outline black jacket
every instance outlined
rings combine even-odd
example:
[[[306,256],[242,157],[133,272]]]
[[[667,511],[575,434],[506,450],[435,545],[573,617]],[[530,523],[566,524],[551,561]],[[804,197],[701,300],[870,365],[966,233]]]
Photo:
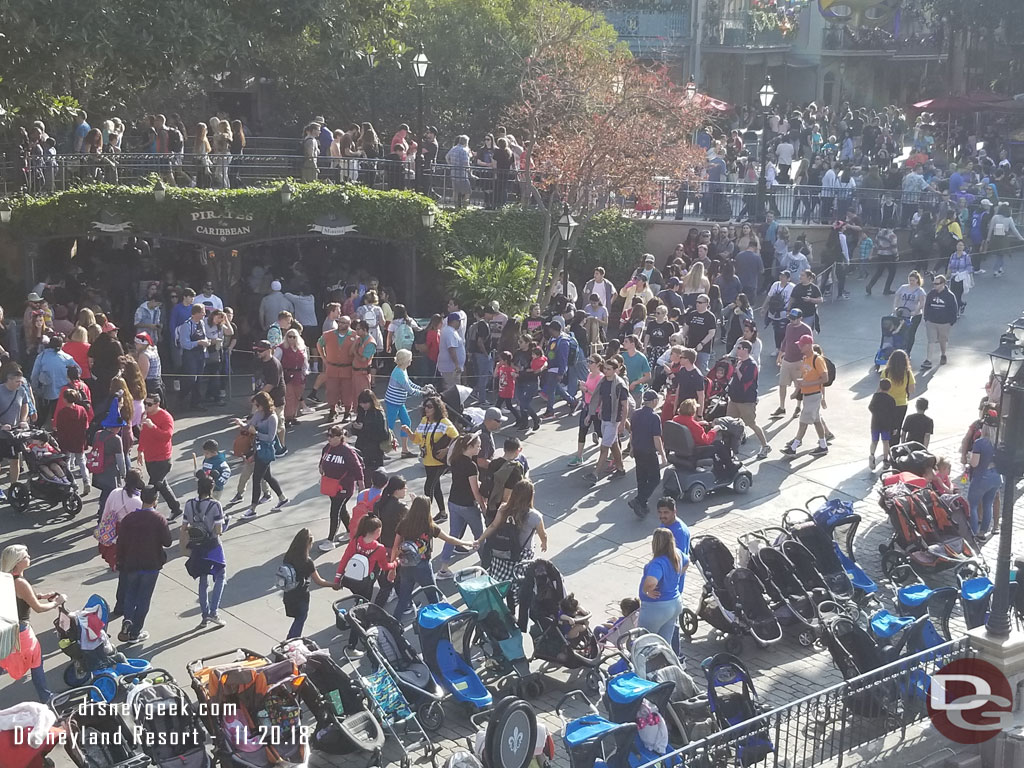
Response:
[[[959,315],[959,307],[955,296],[947,286],[940,290],[933,290],[927,294],[923,315],[926,322],[954,325]]]

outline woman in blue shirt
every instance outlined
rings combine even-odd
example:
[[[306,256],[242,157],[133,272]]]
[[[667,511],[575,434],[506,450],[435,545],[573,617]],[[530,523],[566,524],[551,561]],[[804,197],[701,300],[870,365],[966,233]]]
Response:
[[[671,644],[675,627],[681,612],[680,586],[683,558],[676,546],[672,532],[664,528],[658,528],[652,536],[652,560],[645,566],[639,592],[641,603],[638,625],[658,634]]]
[[[983,541],[988,539],[993,517],[993,509],[995,497],[1002,484],[1002,478],[994,464],[995,446],[995,427],[987,423],[982,426],[981,435],[974,443],[969,459],[970,483],[967,496],[970,509],[970,524],[974,535]]]

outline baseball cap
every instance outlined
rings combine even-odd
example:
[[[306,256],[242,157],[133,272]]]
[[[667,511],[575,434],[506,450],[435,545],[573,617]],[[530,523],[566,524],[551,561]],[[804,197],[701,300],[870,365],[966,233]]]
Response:
[[[806,334],[802,336],[797,341],[798,345],[812,345],[814,342],[813,336]]]
[[[450,323],[456,321],[461,321],[461,317],[458,312],[454,312],[449,314],[446,318],[446,322]]]
[[[646,389],[643,395],[643,402],[650,402],[658,400],[659,396],[656,390],[650,389]]]
[[[484,420],[486,421],[490,420],[499,422],[499,423],[504,421],[504,415],[500,408],[494,407],[490,407],[485,411]]]
[[[282,286],[281,281],[275,280],[271,282],[270,287],[272,291],[282,291]]]
[[[780,276],[782,276],[791,277],[791,273],[789,269],[784,269],[780,271]]]
[[[791,318],[802,318],[803,316],[802,310],[796,308],[790,309],[789,316]]]
[[[667,284],[666,282],[667,287],[675,287],[680,284],[680,280],[677,277],[673,276],[668,279]]]
[[[118,330],[117,326],[113,322],[108,321],[101,327],[101,332],[105,333]]]
[[[654,263],[655,259],[655,257],[651,254],[646,254],[644,258],[644,262],[647,263],[647,262]]]
[[[148,333],[140,333],[135,335],[135,340],[138,342],[143,342],[148,345],[152,346],[152,339]]]
[[[269,341],[264,339],[265,340],[259,340],[253,343],[253,351],[263,351],[268,350],[273,348],[273,345]]]
[[[980,201],[980,205],[985,208],[989,208],[993,206],[992,201],[986,198]]]

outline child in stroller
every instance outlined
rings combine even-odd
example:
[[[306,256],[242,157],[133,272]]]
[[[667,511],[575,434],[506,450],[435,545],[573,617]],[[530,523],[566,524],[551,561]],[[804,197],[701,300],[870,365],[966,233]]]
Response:
[[[570,645],[575,645],[580,638],[590,631],[589,620],[590,614],[582,609],[579,602],[575,597],[574,593],[570,593],[560,601],[558,621],[559,627],[564,637],[569,641]]]
[[[706,376],[704,418],[708,421],[712,421],[717,418],[726,415],[728,403],[728,388],[735,371],[733,363],[728,357],[719,359]]]
[[[48,481],[65,485],[70,484],[67,456],[61,452],[51,439],[50,434],[42,430],[36,430],[28,436],[27,449],[33,457],[35,466],[40,475]]]
[[[11,487],[10,500],[15,509],[22,513],[27,510],[32,498],[43,500],[50,506],[61,504],[69,515],[75,515],[82,509],[82,501],[70,473],[66,454],[62,453],[54,437],[44,429],[13,430],[9,434],[19,454],[25,459],[29,473],[28,480]]]

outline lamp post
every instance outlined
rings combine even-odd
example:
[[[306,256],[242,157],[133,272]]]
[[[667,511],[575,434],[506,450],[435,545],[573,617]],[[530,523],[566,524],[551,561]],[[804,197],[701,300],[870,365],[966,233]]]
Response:
[[[421,222],[424,227],[428,229],[433,229],[435,218],[435,211],[433,207],[429,207],[421,213]]]
[[[293,188],[287,180],[280,189],[280,195],[282,203],[286,205],[291,202],[294,192]]]
[[[12,216],[12,210],[8,202],[4,201],[3,203],[0,203],[0,223],[5,224],[9,224]]]
[[[762,126],[760,154],[760,171],[757,195],[758,217],[763,216],[767,208],[767,188],[766,169],[768,153],[767,149],[768,137],[768,122],[769,110],[774,99],[775,93],[770,76],[766,75],[763,85],[758,93],[760,105],[761,105],[763,122]]]
[[[417,54],[413,59],[413,69],[418,81],[418,116],[417,139],[417,151],[415,161],[415,177],[416,189],[419,193],[423,191],[423,173],[424,157],[421,146],[423,141],[425,123],[424,118],[424,96],[426,71],[430,62],[425,53],[421,43]]]
[[[157,203],[161,203],[165,199],[166,193],[166,188],[162,180],[158,179],[153,189],[154,198]]]
[[[563,260],[563,296],[568,301],[569,258],[571,254],[571,249],[568,245],[577,226],[577,222],[572,216],[569,207],[567,203],[563,203],[563,207],[562,214],[557,223],[557,228],[565,253]]]
[[[993,592],[986,632],[997,638],[1009,637],[1012,627],[1010,612],[1009,577],[1016,484],[1024,464],[1024,384],[1020,376],[1024,361],[1024,348],[1019,340],[1024,336],[1024,323],[1019,321],[1011,324],[1009,331],[1001,337],[999,347],[990,354],[993,375],[1000,381],[1001,391],[996,436],[995,465],[1002,475],[1004,483],[1002,501],[1000,535]]]
[[[687,101],[692,101],[696,94],[697,90],[697,86],[693,75],[691,74],[685,88],[685,97]]]

